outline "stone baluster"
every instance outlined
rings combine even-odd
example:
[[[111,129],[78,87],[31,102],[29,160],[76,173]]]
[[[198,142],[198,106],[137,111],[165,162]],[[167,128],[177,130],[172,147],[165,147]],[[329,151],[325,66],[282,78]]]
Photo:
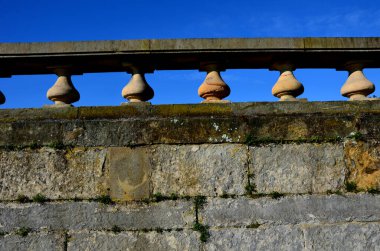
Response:
[[[348,97],[350,101],[363,100],[372,100],[366,97],[375,91],[375,85],[365,77],[362,71],[364,67],[360,64],[351,63],[353,64],[347,64],[345,68],[349,73],[348,78],[342,87],[340,91],[342,96]]]
[[[153,98],[154,96],[154,91],[147,82],[145,78],[144,73],[141,72],[141,70],[133,66],[131,71],[132,75],[130,80],[126,86],[122,89],[122,96],[126,99],[131,103],[138,102],[144,102],[149,100]]]
[[[300,95],[304,92],[304,88],[302,84],[295,78],[293,74],[294,68],[291,64],[285,63],[283,64],[277,64],[273,65],[273,69],[280,71],[280,75],[277,81],[273,87],[272,90],[272,94],[281,99],[278,101],[299,101],[296,97]]]
[[[230,88],[224,81],[221,77],[219,67],[215,64],[209,64],[204,67],[207,73],[206,77],[204,81],[200,86],[198,90],[198,95],[204,99],[206,99],[201,103],[226,103],[231,102],[227,100],[223,100],[223,98],[228,97],[231,91]]]
[[[72,106],[72,103],[79,101],[80,97],[79,93],[75,88],[71,80],[71,75],[70,75],[64,70],[56,70],[56,75],[57,73],[58,78],[54,85],[48,90],[47,94],[47,98],[52,101],[56,103],[52,105],[48,105],[47,107],[67,107]]]
[[[0,105],[5,103],[6,99],[4,94],[0,91]]]

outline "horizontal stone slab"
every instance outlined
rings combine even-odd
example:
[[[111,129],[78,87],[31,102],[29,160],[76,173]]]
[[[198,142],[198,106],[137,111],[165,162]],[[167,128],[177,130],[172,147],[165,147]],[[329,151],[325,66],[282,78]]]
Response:
[[[213,230],[210,231],[211,237],[205,245],[205,250],[211,251],[228,250],[303,250],[304,241],[303,238],[303,233],[301,229],[295,226],[280,226],[265,228],[264,227],[255,229],[233,228]]]
[[[185,230],[183,231],[174,231],[166,232],[168,231],[158,232],[154,231],[144,232],[127,232],[125,231],[117,233],[98,231],[100,232],[90,232],[86,231],[78,232],[69,232],[70,237],[67,246],[67,251],[76,250],[155,250],[159,251],[176,250],[200,250],[200,241],[197,233],[193,231]]]
[[[50,199],[57,199],[61,198],[65,199],[80,198],[94,198],[102,194],[105,194],[107,190],[103,184],[104,180],[102,169],[104,165],[106,154],[106,150],[101,148],[75,148],[68,150],[62,150],[45,147],[33,150],[29,149],[7,151],[9,150],[0,150],[0,175],[1,179],[0,186],[0,196],[1,200],[15,200],[21,195],[31,198],[39,193]]]
[[[378,124],[380,116],[380,102],[376,101],[369,102],[328,102],[287,104],[279,103],[243,103],[221,104],[175,105],[140,106],[132,105],[120,107],[89,107],[58,109],[13,109],[0,111],[0,130],[5,133],[0,135],[0,146],[28,146],[32,144],[48,145],[52,143],[59,142],[67,145],[86,146],[131,146],[151,144],[190,144],[213,143],[245,143],[248,138],[266,142],[293,141],[299,142],[316,139],[321,142],[347,137],[352,133],[360,132],[364,139],[380,139],[379,129],[374,125]]]
[[[251,185],[258,193],[268,194],[275,192],[291,194],[296,193],[327,193],[345,189],[346,174],[350,168],[350,175],[361,189],[367,184],[372,185],[365,188],[376,188],[379,184],[376,153],[378,145],[369,143],[346,143],[344,148],[342,144],[321,143],[267,145],[252,147],[240,144],[162,145],[134,147],[110,147],[106,148],[94,147],[78,147],[68,148],[55,146],[33,149],[29,148],[16,150],[0,149],[0,200],[16,200],[22,195],[31,198],[40,193],[49,199],[92,199],[102,195],[109,195],[116,201],[142,200],[151,198],[157,195],[170,196],[192,196],[203,195],[208,196],[243,195],[247,193],[248,177]]]
[[[183,104],[150,105],[132,104],[121,106],[73,107],[65,107],[58,109],[39,109],[33,108],[11,109],[4,109],[0,110],[0,123],[13,122],[41,121],[62,122],[80,120],[84,122],[91,120],[107,120],[137,118],[173,118],[214,117],[212,118],[222,117],[226,118],[243,116],[248,117],[256,116],[285,115],[291,116],[296,115],[301,115],[306,116],[307,114],[315,116],[322,115],[334,115],[340,117],[351,117],[353,113],[361,113],[358,117],[359,122],[364,122],[372,117],[379,118],[380,108],[380,101],[371,101],[351,102],[341,101],[315,102],[245,102],[223,103]]]
[[[303,227],[303,231],[305,234],[305,249],[308,250],[380,250],[380,222],[373,223],[353,223],[334,225],[329,225],[309,226]]]
[[[174,196],[195,196],[199,195],[212,196],[216,196],[226,194],[234,194],[241,195],[245,193],[245,185],[247,181],[247,147],[243,145],[233,144],[221,144],[215,145],[206,144],[202,145],[184,145],[180,146],[170,145],[160,145],[147,147],[127,148],[111,147],[107,156],[107,161],[106,168],[109,176],[108,183],[110,190],[111,198],[122,201],[148,198],[152,195]]]
[[[262,193],[280,192],[281,193],[324,193],[328,191],[335,191],[340,190],[344,187],[345,177],[347,170],[344,159],[344,152],[343,145],[326,143],[322,144],[293,144],[275,145],[256,147],[250,147],[250,169],[251,184],[254,184],[257,192]]]
[[[134,203],[126,205],[109,205],[93,202],[61,202],[40,204],[34,203],[23,204],[17,203],[0,203],[0,231],[9,232],[21,227],[25,227],[33,229],[41,229],[46,228],[54,230],[75,229],[75,230],[86,229],[99,230],[110,229],[115,226],[117,226],[126,230],[161,229],[169,229],[186,228],[191,227],[194,220],[194,216],[193,205],[191,201],[178,201],[167,201],[159,203],[152,203],[148,204],[142,203]]]
[[[245,192],[245,186],[247,182],[247,148],[245,145],[233,144],[222,144],[214,145],[206,144],[204,145],[170,146],[161,145],[153,148],[152,159],[152,187],[153,193],[159,193],[168,195],[172,194],[187,195],[194,196],[198,195],[213,196],[219,196],[226,194],[243,195]]]
[[[205,224],[214,227],[235,227],[248,226],[258,224],[269,224],[273,225],[286,224],[315,223],[338,223],[356,221],[380,221],[380,195],[362,194],[348,194],[343,196],[337,195],[316,195],[288,196],[277,199],[273,199],[266,197],[255,199],[242,197],[234,199],[225,199],[217,198],[209,199],[200,214],[201,221]]]
[[[120,63],[121,59],[125,59],[130,64],[142,65],[149,70],[180,70],[191,69],[198,70],[201,63],[217,61],[227,69],[233,69],[272,68],[275,59],[281,61],[285,58],[290,59],[296,68],[343,68],[346,62],[352,60],[364,60],[367,68],[379,68],[377,58],[380,38],[376,37],[364,38],[307,38],[225,38],[203,39],[158,39],[101,41],[57,42],[41,43],[0,43],[0,62],[2,66],[1,76],[35,74],[48,74],[54,73],[53,67],[70,64],[70,68],[74,74],[79,74],[93,72],[125,72],[125,64]],[[28,59],[28,64],[21,64]]]
[[[374,223],[350,223],[331,225],[294,225],[268,226],[262,226],[258,228],[230,228],[211,230],[210,235],[211,237],[205,245],[205,250],[285,250],[378,250],[380,247],[380,237],[379,233],[380,227],[380,222]]]
[[[30,233],[26,236],[21,236],[15,233],[2,236],[0,236],[0,250],[28,250],[35,251],[40,250],[63,251],[65,250],[65,233],[54,233],[43,231],[42,232]]]

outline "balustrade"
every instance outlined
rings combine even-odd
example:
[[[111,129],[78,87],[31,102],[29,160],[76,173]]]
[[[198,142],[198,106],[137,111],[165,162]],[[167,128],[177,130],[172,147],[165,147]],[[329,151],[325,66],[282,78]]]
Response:
[[[130,102],[144,102],[149,100],[153,98],[154,94],[153,90],[147,82],[144,75],[138,67],[133,67],[132,65],[132,69],[131,72],[132,76],[130,80],[126,86],[122,89],[122,96]]]
[[[230,94],[230,89],[229,87],[220,76],[220,70],[216,64],[209,64],[203,67],[205,69],[207,73],[206,77],[204,81],[201,85],[198,90],[198,94],[201,98],[206,99],[201,103],[218,102],[230,102],[222,99],[226,97]]]
[[[70,106],[80,99],[80,94],[75,88],[71,80],[72,75],[97,72],[126,72],[132,75],[130,81],[122,90],[122,95],[129,103],[146,102],[153,98],[154,92],[145,79],[145,74],[158,70],[171,70],[194,69],[206,72],[206,77],[198,90],[198,95],[204,99],[201,103],[220,102],[230,102],[224,99],[232,92],[221,76],[221,72],[230,69],[266,69],[279,71],[280,75],[272,90],[272,94],[281,101],[298,101],[297,97],[304,92],[304,87],[295,77],[293,73],[296,69],[304,68],[334,68],[338,70],[346,70],[350,74],[341,89],[341,95],[353,101],[375,100],[367,96],[375,91],[375,85],[364,76],[363,69],[368,68],[380,68],[380,37],[373,38],[304,38],[258,39],[189,39],[167,40],[143,40],[43,43],[0,43],[0,77],[9,77],[13,75],[38,74],[56,74],[59,78],[47,92],[47,98],[55,103],[48,107],[63,107]],[[0,105],[6,101],[4,95],[0,90]]]
[[[71,76],[67,71],[63,70],[56,70],[56,75],[57,73],[58,78],[54,85],[47,91],[47,98],[55,103],[49,107],[63,107],[72,106],[71,104],[75,102],[79,101],[80,97],[79,93],[75,88],[71,80]]]

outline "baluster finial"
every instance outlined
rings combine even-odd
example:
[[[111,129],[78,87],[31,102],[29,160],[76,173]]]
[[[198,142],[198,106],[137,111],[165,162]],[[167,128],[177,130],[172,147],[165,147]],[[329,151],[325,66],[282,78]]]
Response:
[[[202,103],[214,102],[219,103],[231,102],[222,98],[228,97],[231,91],[230,88],[224,81],[221,77],[219,67],[215,64],[209,64],[203,67],[207,73],[206,77],[204,81],[200,86],[198,90],[198,95],[205,99]]]
[[[293,72],[295,70],[292,64],[288,63],[283,63],[279,64],[275,64],[271,67],[276,70],[280,71],[280,75],[277,81],[273,87],[272,90],[272,94],[281,99],[278,101],[295,101],[299,100],[296,97],[300,95],[304,92],[304,88],[302,84],[294,77]]]
[[[71,75],[64,69],[57,69],[55,71],[58,77],[58,78],[54,85],[48,90],[47,94],[47,98],[50,100],[55,102],[55,104],[47,106],[50,107],[61,107],[72,106],[72,103],[79,101],[80,97],[79,93],[74,86],[71,79]]]
[[[131,71],[132,75],[130,80],[126,86],[122,89],[122,96],[130,102],[132,103],[135,102],[144,102],[149,100],[153,98],[154,96],[154,91],[147,82],[144,75],[140,69],[136,67],[131,67]]]
[[[351,63],[344,66],[349,73],[348,78],[342,87],[340,91],[342,96],[348,97],[350,101],[361,100],[372,100],[366,97],[375,91],[375,85],[364,76],[363,71],[363,65],[359,63]]]

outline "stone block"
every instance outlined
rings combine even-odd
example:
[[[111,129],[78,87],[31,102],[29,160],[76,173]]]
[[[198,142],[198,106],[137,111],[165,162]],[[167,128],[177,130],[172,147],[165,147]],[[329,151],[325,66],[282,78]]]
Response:
[[[16,200],[19,195],[24,195],[30,198],[40,193],[50,199],[70,199],[75,197],[84,198],[93,198],[107,192],[103,185],[104,180],[102,172],[102,168],[105,160],[106,150],[99,148],[75,148],[67,150],[61,150],[46,147],[34,150],[28,149],[13,151],[4,150],[0,151],[0,175],[1,179],[0,186],[0,198],[3,200]]]
[[[231,144],[226,144],[210,145],[207,144],[203,145],[186,145],[182,146],[162,145],[157,146],[152,149],[152,187],[153,193],[160,193],[166,195],[174,194],[196,196],[196,195],[215,196],[219,196],[225,194],[230,194],[241,195],[245,193],[245,186],[247,179],[247,147],[243,145]]]
[[[154,229],[158,228],[165,229],[174,229],[191,227],[194,220],[194,214],[191,201],[166,201],[159,203],[152,203],[148,204],[142,203],[128,203],[128,205],[109,205],[92,202],[59,202],[39,204],[35,203],[19,204],[21,203],[0,203],[0,231],[4,231],[8,232],[21,227],[26,227],[34,229],[41,229],[45,228],[55,230],[72,229],[76,230],[85,229],[101,230],[110,229],[115,226],[128,230]]]
[[[108,181],[108,185],[111,189],[111,195],[113,199],[122,201],[125,200],[138,200],[146,198],[153,194],[160,194],[165,196],[169,196],[173,194],[180,196],[193,196],[200,195],[213,196],[225,194],[234,194],[241,195],[245,193],[244,187],[247,180],[247,147],[243,145],[229,144],[225,144],[211,145],[207,144],[205,145],[185,145],[181,146],[167,145],[161,145],[145,147],[127,148],[109,148],[109,154],[107,158]]]
[[[65,251],[65,233],[50,233],[45,231],[45,232],[30,233],[25,237],[15,234],[8,234],[4,236],[0,236],[0,249],[5,251],[9,250],[13,250],[24,251],[22,250],[35,251],[47,250],[56,251]]]
[[[128,146],[158,144],[188,144],[211,143],[219,143],[242,142],[245,140],[244,121],[240,118],[229,119],[227,118],[215,118],[211,120],[207,117],[200,117],[196,116],[189,118],[186,117],[161,119],[153,118],[146,118],[142,116],[132,119],[110,120],[89,120],[85,122],[85,130],[75,138],[79,145],[88,146]],[[68,131],[72,130],[75,125],[66,125]],[[80,123],[75,121],[76,127],[80,127]]]
[[[355,221],[380,221],[380,195],[360,194],[351,194],[346,196],[334,195],[320,195],[288,196],[278,199],[273,199],[266,197],[257,199],[253,199],[242,197],[235,199],[227,199],[217,198],[209,199],[203,210],[200,213],[200,219],[205,224],[214,227],[235,227],[248,226],[252,224],[290,224],[313,223],[337,223]]]
[[[281,193],[323,193],[329,190],[333,191],[341,189],[344,185],[346,170],[344,160],[344,153],[343,146],[326,143],[321,144],[290,144],[274,145],[255,147],[250,147],[250,171],[253,176],[251,183],[256,185],[257,192],[262,193],[280,192]]]
[[[211,237],[205,245],[205,250],[211,251],[230,250],[282,250],[303,250],[303,245],[304,243],[302,230],[295,226],[285,225],[286,226],[262,227],[254,229],[235,228],[219,229],[210,231]]]
[[[365,189],[363,190],[371,189],[380,190],[380,143],[360,142],[351,141],[346,143],[345,147],[346,159],[346,164],[349,170],[348,181],[356,184],[358,189]]]
[[[159,233],[155,231],[143,232],[126,232],[124,231],[119,233],[105,232],[89,232],[87,231],[70,233],[70,236],[68,244],[68,251],[75,250],[154,250],[158,251],[179,250],[200,250],[200,242],[197,233],[190,230],[185,230],[183,231],[169,231],[171,232],[164,231]]]
[[[140,200],[145,198],[149,198],[150,194],[151,164],[149,160],[149,153],[147,148],[127,148],[111,147],[107,156],[108,187],[110,188],[110,195],[113,200],[123,201],[130,200]]]
[[[307,226],[303,228],[305,235],[305,249],[308,250],[343,250],[341,251],[350,250],[371,250],[375,251],[380,250],[380,225],[379,221],[374,223],[353,223],[334,225],[329,225]]]
[[[53,142],[61,142],[62,140],[62,121],[24,121],[20,120],[20,121],[7,122],[0,123],[0,127],[3,132],[0,138],[0,145],[24,146],[29,145],[36,143],[43,145],[47,145]]]

